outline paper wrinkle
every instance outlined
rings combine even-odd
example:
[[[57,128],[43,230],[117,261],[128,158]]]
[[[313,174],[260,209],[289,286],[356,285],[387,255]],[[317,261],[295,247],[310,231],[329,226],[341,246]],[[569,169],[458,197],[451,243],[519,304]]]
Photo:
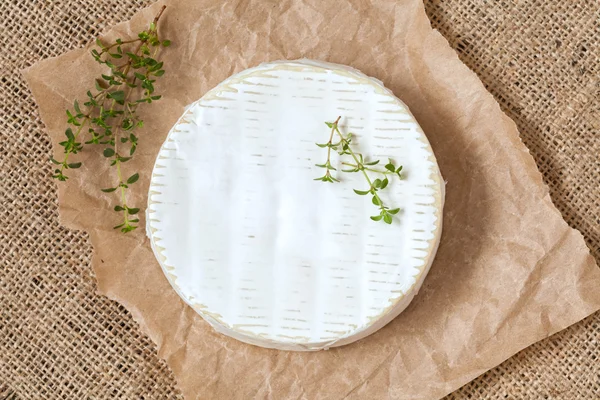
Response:
[[[175,354],[181,353],[182,357],[186,357],[186,349],[189,337],[191,333],[193,326],[193,318],[195,313],[192,309],[188,307],[184,307],[181,311],[179,319],[179,324],[176,330],[179,336],[178,340],[179,344],[176,350],[171,354],[170,358],[174,357]]]
[[[141,228],[126,238],[110,229],[116,217],[99,190],[108,179],[97,172],[106,170],[106,161],[96,149],[80,154],[89,168],[71,171],[71,179],[60,187],[61,215],[66,225],[88,230],[94,249],[93,265],[97,274],[99,291],[125,304],[144,331],[157,343],[187,398],[234,399],[263,398],[338,398],[346,392],[350,398],[432,399],[442,397],[536,341],[574,323],[600,308],[600,273],[580,234],[569,228],[551,202],[535,163],[520,139],[514,123],[506,117],[473,72],[463,65],[438,32],[432,30],[419,0],[379,0],[367,7],[351,0],[340,0],[333,8],[329,2],[251,1],[230,0],[217,6],[208,1],[170,0],[159,29],[173,44],[162,52],[167,72],[156,84],[162,101],[140,110],[140,116],[148,122],[140,132],[140,152],[126,166],[140,171],[140,181],[130,190],[134,204],[144,204],[154,156],[184,107],[235,72],[272,60],[306,58],[346,64],[382,80],[412,111],[432,145],[444,177],[448,180],[443,233],[437,258],[418,296],[407,310],[380,331],[354,344],[320,353],[293,353],[258,348],[218,335],[178,297],[164,277]],[[58,155],[65,127],[65,110],[86,88],[74,88],[72,77],[92,83],[98,72],[86,51],[78,50],[46,60],[24,71]],[[115,29],[130,33],[141,31],[161,5],[161,1]],[[321,23],[304,15],[318,15],[337,24]]]

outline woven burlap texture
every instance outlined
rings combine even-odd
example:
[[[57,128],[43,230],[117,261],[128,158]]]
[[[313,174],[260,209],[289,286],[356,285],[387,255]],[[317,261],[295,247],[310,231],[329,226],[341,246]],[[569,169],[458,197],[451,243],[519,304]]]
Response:
[[[89,266],[91,250],[86,234],[65,229],[59,225],[55,184],[49,177],[51,147],[20,71],[38,61],[81,46],[112,24],[129,18],[133,13],[152,2],[148,0],[67,1],[7,0],[0,1],[0,130],[2,137],[0,144],[0,380],[0,396],[12,389],[22,399],[181,399],[168,366],[157,356],[154,344],[142,334],[128,312],[118,304],[95,294],[94,274]],[[432,23],[458,52],[462,60],[479,75],[510,117],[515,120],[550,189],[552,198],[568,223],[583,233],[594,256],[600,262],[600,89],[600,10],[593,1],[516,1],[426,1],[426,8]],[[450,395],[448,399],[600,399],[600,313],[570,328],[534,345]]]

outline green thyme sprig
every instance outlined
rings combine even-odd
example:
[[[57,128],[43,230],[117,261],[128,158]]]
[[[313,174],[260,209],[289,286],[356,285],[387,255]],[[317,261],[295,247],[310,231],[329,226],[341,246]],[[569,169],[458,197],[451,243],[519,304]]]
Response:
[[[321,181],[333,183],[340,181],[331,175],[331,171],[337,171],[331,164],[331,149],[337,151],[341,156],[346,155],[350,155],[355,163],[347,162],[342,162],[341,164],[351,168],[341,170],[343,172],[350,173],[361,172],[370,187],[366,190],[353,189],[357,195],[372,195],[372,203],[379,208],[380,214],[369,217],[375,221],[382,221],[388,224],[392,224],[393,218],[400,210],[399,208],[390,209],[389,207],[385,206],[378,192],[388,187],[389,183],[388,175],[396,175],[401,179],[402,166],[396,166],[394,162],[390,159],[383,169],[373,168],[380,163],[380,160],[366,162],[362,154],[354,151],[350,146],[352,142],[352,133],[348,133],[345,137],[339,130],[339,123],[341,115],[333,122],[324,122],[331,130],[329,140],[327,143],[316,145],[322,148],[327,148],[327,161],[323,164],[316,164],[316,166],[326,169],[324,176],[314,179]],[[371,179],[368,172],[380,174],[382,178]],[[339,137],[339,142],[334,143],[333,139],[336,133]]]
[[[139,179],[139,173],[135,172],[125,179],[123,164],[131,159],[138,147],[138,138],[134,133],[136,129],[142,127],[144,122],[136,114],[138,107],[143,103],[149,104],[160,99],[160,95],[155,94],[154,84],[157,78],[164,75],[163,63],[155,58],[159,48],[169,46],[171,41],[159,39],[158,22],[166,7],[164,5],[147,29],[139,33],[136,39],[125,40],[118,38],[114,43],[106,44],[99,39],[95,40],[98,48],[91,51],[92,57],[99,63],[107,67],[110,71],[95,80],[95,95],[91,90],[87,90],[87,101],[83,103],[84,111],[76,99],[73,105],[73,110],[66,109],[68,127],[65,132],[66,140],[59,143],[63,148],[63,160],[50,159],[57,166],[53,177],[60,181],[67,181],[66,170],[81,168],[82,162],[70,162],[70,156],[81,152],[86,145],[99,145],[103,147],[102,153],[116,170],[116,186],[100,190],[107,193],[119,191],[121,204],[115,206],[114,210],[122,214],[122,222],[114,227],[125,233],[136,229],[139,219],[135,215],[139,212],[139,208],[129,206],[127,202],[126,190]]]

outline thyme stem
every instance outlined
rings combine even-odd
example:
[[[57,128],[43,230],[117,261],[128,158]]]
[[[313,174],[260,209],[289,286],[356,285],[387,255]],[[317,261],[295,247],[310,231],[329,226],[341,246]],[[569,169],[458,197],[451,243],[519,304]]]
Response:
[[[128,206],[126,190],[139,179],[139,174],[135,173],[126,179],[123,164],[132,158],[139,140],[133,132],[135,128],[143,126],[143,121],[136,116],[136,111],[139,104],[159,100],[161,96],[153,94],[155,78],[164,75],[163,63],[155,59],[159,48],[169,46],[171,41],[159,39],[157,25],[167,6],[162,6],[147,29],[139,33],[136,38],[126,40],[118,39],[112,44],[104,44],[97,38],[96,43],[99,49],[92,49],[91,54],[97,62],[104,65],[110,69],[110,74],[102,74],[102,79],[96,79],[97,94],[87,91],[88,101],[83,104],[87,107],[86,113],[82,112],[76,99],[74,103],[74,113],[67,109],[68,124],[73,125],[65,131],[66,140],[59,144],[64,147],[64,156],[62,161],[50,160],[57,165],[53,177],[61,181],[67,180],[66,170],[80,167],[81,163],[68,163],[70,155],[83,150],[84,146],[78,141],[88,129],[92,136],[85,144],[99,144],[105,146],[103,154],[116,169],[117,186],[101,190],[107,193],[119,190],[120,205],[115,206],[114,210],[123,214],[122,222],[113,228],[126,232],[136,229],[139,219],[134,216],[140,210]],[[119,154],[125,143],[129,143],[129,156]],[[125,63],[116,66],[115,60],[127,58]],[[106,108],[107,100],[111,100],[110,106]],[[118,87],[126,85],[125,91]],[[139,93],[141,97],[131,98]],[[133,51],[128,53],[127,48]]]
[[[367,169],[359,159],[356,154],[350,146],[350,144],[342,134],[338,127],[338,123],[341,117],[340,115],[337,120],[333,124],[335,132],[339,135],[342,147],[346,149],[349,153],[356,163],[357,168],[361,171],[366,180],[373,195],[379,205],[380,210],[384,210],[385,208],[382,201],[377,192],[372,181],[368,175],[366,171]]]
[[[385,171],[370,167],[379,163],[379,160],[369,162],[365,162],[362,154],[354,151],[351,146],[351,133],[344,137],[339,128],[340,116],[332,123],[326,122],[326,124],[331,130],[329,140],[326,144],[316,144],[320,147],[327,147],[327,160],[325,164],[315,164],[319,167],[326,169],[325,175],[315,179],[326,182],[338,182],[340,181],[331,175],[331,170],[336,170],[331,164],[331,150],[333,149],[338,151],[340,155],[350,155],[355,163],[341,162],[341,164],[353,168],[349,170],[342,170],[342,172],[361,172],[369,186],[368,190],[353,190],[359,195],[372,194],[372,203],[378,207],[380,212],[379,215],[369,217],[376,221],[383,220],[386,224],[391,224],[393,220],[392,216],[399,212],[399,208],[389,209],[384,203],[379,195],[378,191],[384,189],[388,186],[389,182],[387,175],[396,174],[401,179],[400,171],[402,170],[402,166],[398,167],[390,160],[385,166]],[[371,179],[367,171],[380,174],[382,175],[383,179]],[[333,138],[336,133],[339,137],[339,143],[333,144]]]

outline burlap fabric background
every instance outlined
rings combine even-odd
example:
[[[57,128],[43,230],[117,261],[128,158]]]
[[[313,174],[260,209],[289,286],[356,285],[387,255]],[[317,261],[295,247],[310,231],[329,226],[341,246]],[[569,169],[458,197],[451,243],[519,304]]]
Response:
[[[156,353],[153,343],[137,329],[136,324],[124,307],[95,294],[94,274],[89,265],[91,248],[84,233],[66,230],[59,225],[55,184],[49,177],[52,169],[48,161],[51,149],[30,93],[19,71],[43,58],[55,56],[88,42],[108,26],[126,19],[152,0],[1,0],[0,5],[0,234],[0,398],[37,399],[180,399],[172,373]],[[600,6],[595,1],[555,0],[538,1],[426,0],[426,7],[433,24],[449,41],[465,63],[477,73],[507,113],[518,124],[523,140],[533,155],[550,189],[552,198],[569,224],[582,231],[596,259],[600,260]],[[576,325],[525,350],[448,397],[452,399],[600,399],[600,314],[596,314]]]

